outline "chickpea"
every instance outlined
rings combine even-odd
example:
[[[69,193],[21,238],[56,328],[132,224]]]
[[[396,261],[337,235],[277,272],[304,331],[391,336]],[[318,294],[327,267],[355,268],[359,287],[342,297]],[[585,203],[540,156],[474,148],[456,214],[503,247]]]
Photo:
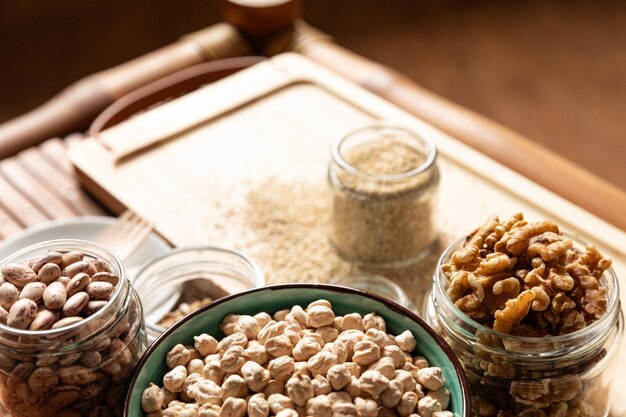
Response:
[[[417,402],[418,413],[423,417],[432,417],[433,413],[443,410],[442,409],[441,403],[435,399],[429,396],[425,396]]]
[[[245,355],[248,359],[257,363],[261,365],[265,364],[269,360],[269,356],[264,346],[259,342],[255,340],[249,341],[247,346],[244,350]]]
[[[416,382],[412,375],[408,372],[403,370],[396,370],[394,375],[394,379],[399,380],[403,385],[405,392],[412,391],[416,391]]]
[[[172,392],[181,392],[184,383],[188,375],[186,367],[182,365],[179,365],[166,374],[163,379],[163,384],[165,388]]]
[[[217,405],[222,405],[222,399],[224,396],[222,388],[220,387],[212,381],[207,379],[200,379],[189,388],[189,396],[193,398],[200,405],[208,404]]]
[[[321,351],[315,355],[310,358],[307,362],[308,368],[312,375],[325,374],[331,367],[337,363],[337,356],[331,352],[325,351]]]
[[[266,396],[264,397],[268,397],[272,394],[276,394],[283,393],[284,389],[284,383],[285,382],[273,379],[268,382],[268,383],[265,388],[263,394]]]
[[[402,396],[400,401],[396,407],[398,414],[402,417],[408,416],[413,413],[418,403],[418,398],[416,392],[405,392]],[[424,417],[426,416],[419,411],[420,416]],[[431,417],[429,413],[429,415],[425,417]]]
[[[293,345],[289,337],[284,334],[268,339],[264,344],[266,350],[269,355],[273,357],[278,357],[287,355],[291,355]]]
[[[354,353],[352,357],[352,361],[362,366],[367,365],[376,361],[380,358],[380,350],[379,346],[375,343],[369,340],[363,340],[358,342],[354,346]]]
[[[197,417],[220,417],[221,411],[221,407],[213,404],[204,404],[198,409],[197,413]]]
[[[268,322],[260,331],[257,338],[260,343],[264,345],[270,338],[276,337],[283,334],[288,325],[285,321],[280,321],[278,322]]]
[[[343,391],[334,391],[327,395],[327,396],[333,405],[336,403],[349,403],[353,402],[351,397],[347,392]]]
[[[377,370],[382,374],[389,379],[393,379],[395,376],[396,368],[395,370],[393,359],[389,357],[382,357],[369,365],[367,369],[370,370]]]
[[[166,359],[166,363],[169,368],[172,369],[180,365],[185,366],[191,358],[191,353],[185,346],[181,344],[176,344],[167,354]]]
[[[368,329],[364,336],[362,340],[368,340],[374,342],[379,348],[382,351],[387,344],[388,338],[386,333],[380,330],[376,329]]]
[[[292,355],[296,360],[301,361],[305,361],[322,350],[320,344],[311,337],[304,337],[296,344],[292,351]]]
[[[368,330],[373,328],[381,331],[386,332],[386,327],[384,319],[376,314],[377,313],[373,312],[368,314],[363,317],[363,321],[364,329]]]
[[[365,399],[357,396],[354,400],[355,409],[359,417],[377,417],[378,413],[378,405],[375,400],[369,399]]]
[[[240,398],[234,398],[230,397],[232,398],[227,398],[222,406],[220,417],[244,417],[247,409],[247,405],[245,400]]]
[[[272,394],[268,396],[267,400],[269,404],[272,413],[276,414],[281,411],[285,409],[293,409],[294,405],[293,401],[289,397],[282,394]]]
[[[336,402],[332,404],[333,417],[357,417],[357,410],[355,405],[350,402]]]
[[[310,377],[297,373],[290,378],[285,385],[286,390],[289,397],[290,397],[294,404],[301,406],[305,406],[307,401],[314,396],[314,388]]]
[[[248,340],[256,339],[261,328],[258,322],[254,317],[247,315],[240,315],[234,327],[234,332],[242,333],[246,336]]]
[[[211,380],[217,384],[221,385],[225,374],[220,365],[220,361],[219,358],[206,362],[202,373],[203,377]]]
[[[316,396],[329,394],[332,390],[332,386],[324,376],[319,374],[312,380],[312,384],[314,389],[314,395]]]
[[[270,411],[270,407],[268,402],[265,397],[265,395],[261,393],[257,393],[250,397],[248,401],[247,413],[249,417],[268,417]]]
[[[400,368],[406,361],[401,349],[397,346],[393,345],[389,345],[384,347],[381,353],[381,356],[386,357],[390,357],[393,361],[395,368]]]
[[[436,367],[430,367],[426,368],[423,368],[418,371],[418,380],[422,386],[432,391],[436,391],[440,389],[445,383],[445,379],[440,368]]]
[[[263,328],[266,324],[272,320],[271,316],[265,312],[261,312],[253,316],[261,328]]]
[[[363,319],[361,315],[357,313],[350,313],[352,314],[347,314],[343,316],[341,323],[341,330],[344,331],[350,329],[358,330],[363,332],[365,330],[364,328]]]
[[[420,369],[426,368],[430,366],[427,360],[422,356],[417,356],[413,358],[413,365]]]
[[[388,387],[389,383],[389,379],[387,378],[378,371],[374,370],[367,370],[362,374],[360,378],[362,390],[375,397],[379,395]]]
[[[415,348],[417,344],[416,340],[412,333],[408,330],[406,330],[399,335],[395,337],[395,342],[403,351],[408,353],[412,352]]]
[[[447,409],[449,405],[450,395],[449,390],[444,387],[443,387],[436,391],[431,391],[426,395],[434,399],[440,403],[443,410]]]
[[[223,355],[220,361],[220,366],[223,372],[234,373],[238,372],[246,361],[245,356],[244,350],[241,345],[233,345],[226,350]]]
[[[223,320],[219,327],[226,336],[232,335],[234,332],[234,328],[238,319],[238,315],[230,314],[223,319]]]
[[[330,367],[327,372],[326,377],[329,382],[334,390],[340,390],[346,386],[350,382],[352,375],[348,367],[343,364],[338,364]]]
[[[307,401],[305,410],[307,416],[326,417],[331,417],[332,413],[332,405],[330,401],[326,395],[317,395]]]
[[[331,308],[324,305],[315,305],[307,308],[307,321],[306,323],[307,327],[312,327],[317,328],[329,326],[333,326],[335,315]]]
[[[337,338],[339,334],[338,330],[332,327],[326,326],[324,327],[320,327],[315,330],[315,333],[319,334],[322,338],[324,343],[332,342],[337,339]]]
[[[295,362],[293,358],[286,356],[282,356],[277,358],[270,361],[267,369],[268,369],[273,379],[281,381],[285,381],[293,374],[295,369],[294,364]]]
[[[332,346],[330,351],[337,356],[337,362],[342,363],[346,362],[352,355],[353,353],[349,347],[347,342],[344,340],[335,340],[335,342],[332,342]]]
[[[230,347],[237,346],[243,348],[248,344],[248,339],[246,335],[242,333],[234,333],[226,337],[219,342],[217,346],[217,352],[221,355],[225,354],[225,353]]]
[[[321,333],[318,333],[316,329],[316,331],[312,331],[309,329],[304,329],[303,332],[303,339],[311,339],[315,341],[320,347],[320,349],[326,343]]]
[[[295,305],[285,317],[285,321],[290,324],[295,324],[303,328],[307,327],[307,323],[308,315],[301,306]]]
[[[380,398],[381,402],[384,407],[391,408],[395,407],[400,401],[404,392],[404,386],[401,381],[395,380],[390,380],[387,388],[381,393]]]
[[[198,336],[194,337],[194,347],[201,355],[205,357],[211,354],[215,354],[217,351],[218,341],[212,336],[205,333]]]
[[[162,406],[164,402],[164,395],[160,388],[156,384],[150,383],[149,387],[145,389],[141,398],[141,405],[143,410],[148,413],[154,411],[161,410]]]
[[[276,412],[276,417],[299,417],[299,416],[298,412],[294,409],[284,409],[277,413]]]
[[[263,390],[270,380],[271,376],[270,372],[257,363],[252,361],[248,361],[242,366],[241,371],[245,382],[250,390],[254,392],[259,392]]]
[[[360,397],[369,397],[369,394],[362,390],[362,385],[360,379],[356,377],[352,376],[350,380],[343,389],[346,392],[353,398]]]
[[[205,365],[202,359],[193,359],[191,360],[190,360],[186,367],[187,371],[188,374],[197,373],[202,375],[203,374],[203,370]]]
[[[273,319],[278,322],[283,321],[284,321],[287,315],[290,311],[290,309],[284,309],[278,311],[273,315]]]
[[[230,374],[224,381],[221,387],[223,397],[226,398],[231,397],[242,398],[249,394],[249,390],[245,380],[240,375],[234,374]]]
[[[332,307],[331,303],[327,300],[323,299],[319,299],[317,300],[312,302],[308,305],[306,309],[307,311],[311,308],[315,306],[323,306],[328,308],[331,309]]]

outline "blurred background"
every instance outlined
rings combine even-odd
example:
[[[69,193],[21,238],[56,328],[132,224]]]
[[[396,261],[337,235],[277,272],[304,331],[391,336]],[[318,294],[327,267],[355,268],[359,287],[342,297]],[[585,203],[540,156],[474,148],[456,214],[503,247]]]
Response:
[[[513,2],[492,1],[354,0],[304,0],[304,17],[307,22],[332,35],[337,42],[363,55],[397,69],[432,91],[501,123],[558,152],[626,190],[626,1],[535,1]],[[182,35],[221,21],[217,0],[184,0],[175,2],[163,0],[106,1],[102,0],[59,0],[52,2],[22,0],[0,2],[0,123],[38,105],[72,82],[86,75],[118,64],[172,42]]]

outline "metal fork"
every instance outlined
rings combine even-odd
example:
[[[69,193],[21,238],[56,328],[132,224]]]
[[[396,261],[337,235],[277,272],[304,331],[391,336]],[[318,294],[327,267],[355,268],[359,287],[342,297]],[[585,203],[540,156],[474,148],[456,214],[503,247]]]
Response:
[[[108,248],[117,254],[123,261],[128,259],[146,239],[153,229],[153,223],[145,220],[131,210],[127,210],[118,217],[117,221],[94,237],[94,241]]]

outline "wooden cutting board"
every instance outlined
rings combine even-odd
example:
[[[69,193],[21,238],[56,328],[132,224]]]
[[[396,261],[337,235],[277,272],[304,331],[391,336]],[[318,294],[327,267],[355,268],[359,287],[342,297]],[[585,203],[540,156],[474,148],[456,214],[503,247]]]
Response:
[[[296,54],[283,54],[130,119],[70,148],[70,158],[86,188],[114,211],[130,208],[142,216],[155,222],[157,232],[174,245],[213,244],[238,248],[253,255],[265,270],[269,282],[312,280],[307,276],[272,275],[270,260],[264,259],[271,245],[248,229],[243,213],[251,192],[272,197],[275,187],[268,186],[268,181],[288,186],[310,184],[315,187],[324,184],[331,143],[352,130],[379,121],[393,122],[434,138],[439,151],[438,162],[442,177],[439,194],[439,227],[441,231],[441,245],[433,253],[435,259],[443,245],[479,226],[491,213],[506,217],[521,210],[530,219],[553,219],[564,229],[586,241],[595,243],[614,260],[614,267],[623,284],[626,277],[626,234],[621,231],[370,93]],[[431,263],[421,269],[417,282],[405,287],[418,306],[424,291],[430,287]],[[615,383],[612,416],[626,412],[626,386]],[[297,199],[283,202],[274,212],[297,206]],[[622,354],[617,375],[626,373],[626,355]],[[550,167],[545,167],[545,175],[550,175]],[[317,277],[323,281],[330,277]]]

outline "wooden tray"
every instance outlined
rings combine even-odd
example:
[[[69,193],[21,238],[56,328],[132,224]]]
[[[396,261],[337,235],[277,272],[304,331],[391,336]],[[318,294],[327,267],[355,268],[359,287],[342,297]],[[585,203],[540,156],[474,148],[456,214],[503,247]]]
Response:
[[[600,247],[613,260],[618,277],[626,277],[626,234],[612,226],[379,98],[296,54],[284,54],[132,118],[72,147],[70,156],[84,185],[114,212],[129,208],[155,222],[157,231],[175,246],[209,243],[239,248],[257,259],[268,276],[268,282],[327,280],[338,273],[357,272],[363,269],[338,260],[322,262],[307,258],[312,250],[323,258],[332,249],[316,226],[324,223],[325,198],[323,190],[331,143],[353,129],[382,120],[399,124],[435,139],[439,151],[438,162],[442,177],[439,195],[439,226],[442,236],[420,263],[403,271],[376,271],[399,281],[417,305],[421,305],[437,256],[448,243],[471,230],[493,213],[505,217],[522,210],[529,219],[553,218],[565,230]],[[280,230],[280,236],[271,236],[265,222],[279,227],[288,217],[312,209],[299,231]],[[288,250],[301,250],[302,257],[280,267],[271,256],[277,251]],[[626,388],[616,383],[612,416],[626,411]],[[251,214],[249,204],[251,195],[264,209]],[[298,191],[281,200],[277,192],[286,188]],[[626,372],[626,355],[622,355],[618,372]],[[319,267],[319,274],[302,272],[303,265],[311,271]],[[292,265],[298,276],[287,274]],[[545,167],[545,175],[550,175],[550,167]]]

